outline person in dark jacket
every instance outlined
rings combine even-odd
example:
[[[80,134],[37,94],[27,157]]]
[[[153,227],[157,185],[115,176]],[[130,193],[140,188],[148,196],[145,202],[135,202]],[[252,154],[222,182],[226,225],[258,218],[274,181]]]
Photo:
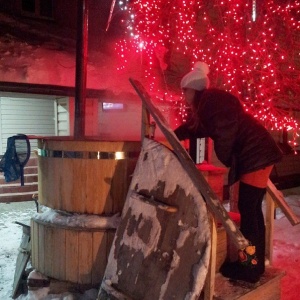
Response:
[[[193,70],[184,76],[181,81],[181,87],[187,104],[191,110],[191,117],[187,122],[175,129],[175,133],[180,140],[208,137],[213,140],[215,152],[218,158],[229,169],[228,180],[229,185],[239,181],[239,188],[238,207],[241,219],[240,230],[251,245],[245,249],[239,249],[237,262],[225,262],[219,271],[226,277],[237,280],[241,280],[253,283],[258,282],[265,269],[265,227],[262,209],[262,202],[266,189],[268,179],[274,164],[282,159],[282,154],[272,137],[262,124],[245,111],[240,101],[232,94],[219,89],[209,88],[209,66],[202,62],[197,62]]]

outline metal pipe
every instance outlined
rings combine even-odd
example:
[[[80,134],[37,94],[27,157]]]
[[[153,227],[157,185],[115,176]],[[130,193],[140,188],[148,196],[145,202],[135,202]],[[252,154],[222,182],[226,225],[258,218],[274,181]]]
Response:
[[[76,64],[75,87],[75,110],[74,131],[74,135],[75,139],[80,139],[84,137],[85,133],[85,114],[86,92],[87,63],[88,43],[88,0],[78,0],[77,5],[78,5],[77,18],[77,32],[76,55]]]

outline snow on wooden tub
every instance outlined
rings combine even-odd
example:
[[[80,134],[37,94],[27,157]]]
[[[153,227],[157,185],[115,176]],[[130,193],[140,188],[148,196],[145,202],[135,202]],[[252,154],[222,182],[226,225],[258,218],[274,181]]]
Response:
[[[132,174],[134,170],[141,146],[141,141],[120,141],[66,140],[50,138],[38,139],[38,180],[39,202],[44,205],[50,208],[71,212],[94,214],[113,214],[117,212],[121,212],[125,201]]]
[[[120,219],[119,214],[109,217],[105,217],[93,215],[73,214],[58,212],[47,207],[44,212],[36,214],[31,220],[31,233],[32,255],[31,253],[32,266],[41,273],[51,278],[87,286],[97,286],[101,282],[105,269],[110,248],[114,237],[115,231]]]

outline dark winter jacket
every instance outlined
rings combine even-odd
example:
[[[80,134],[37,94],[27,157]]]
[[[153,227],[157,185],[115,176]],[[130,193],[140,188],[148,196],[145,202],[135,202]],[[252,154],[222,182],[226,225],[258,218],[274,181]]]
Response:
[[[199,121],[195,123],[193,119],[177,128],[174,132],[180,140],[191,138],[195,138],[210,137],[214,142],[214,146],[217,157],[224,165],[230,168],[228,183],[232,184],[239,179],[241,175],[261,169],[274,164],[282,159],[282,154],[269,132],[253,117],[245,112],[239,100],[230,93],[216,89],[206,89],[201,92],[196,92],[197,102],[199,101],[195,118]],[[192,129],[193,124],[197,124],[196,129]]]

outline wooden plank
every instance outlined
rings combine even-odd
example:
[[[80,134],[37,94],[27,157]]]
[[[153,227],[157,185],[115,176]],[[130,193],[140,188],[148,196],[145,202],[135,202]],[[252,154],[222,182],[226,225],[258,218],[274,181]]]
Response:
[[[31,253],[31,248],[30,229],[23,227],[23,233],[20,246],[20,249],[17,257],[16,266],[14,277],[13,287],[12,294],[12,298],[15,298],[17,295],[21,280],[30,257]]]
[[[59,279],[61,280],[65,280],[66,266],[66,249],[68,246],[66,243],[66,230],[62,228],[56,227],[54,227],[55,234],[51,237],[53,238],[51,242],[54,246],[53,252],[52,254],[53,274],[53,278]]]
[[[285,200],[283,194],[279,191],[277,190],[275,186],[270,179],[269,181],[268,179],[267,192],[268,193],[269,193],[273,200],[276,204],[283,212],[293,226],[298,225],[300,222],[300,220],[295,214]]]
[[[113,289],[129,298],[149,300],[158,299],[196,299],[200,294],[203,287],[208,269],[211,247],[211,235],[206,204],[201,195],[184,169],[175,154],[168,148],[153,140],[144,138],[142,150],[136,167],[133,176],[122,214],[121,222],[117,229],[102,283],[107,284]],[[101,292],[106,288],[101,286],[98,299],[102,299]]]
[[[45,227],[38,224],[38,254],[39,260],[38,267],[39,272],[44,273],[45,271],[45,238],[44,240],[45,234]]]
[[[55,250],[56,244],[54,244],[54,237],[56,233],[55,232],[56,228],[48,226],[44,226],[44,241],[45,245],[44,250],[45,259],[44,263],[45,267],[45,274],[50,277],[56,277],[54,271],[54,267],[55,263],[53,260],[53,254]]]
[[[255,299],[272,300],[281,300],[280,282],[285,274],[283,271],[270,267],[268,267],[258,283],[252,284],[240,281],[233,281],[223,277],[221,274],[217,274],[216,279],[214,300],[251,300]]]
[[[210,262],[204,288],[204,300],[213,300],[215,282],[216,266],[217,245],[217,234],[216,223],[213,217],[214,216],[210,216],[211,228],[211,251]]]
[[[101,280],[103,277],[105,269],[107,263],[107,259],[108,255],[107,250],[108,245],[107,244],[107,234],[104,232],[93,232],[93,236],[92,255],[92,267],[91,271],[92,275],[92,284],[98,284]]]
[[[66,278],[67,278],[72,282],[79,282],[78,265],[79,264],[78,249],[79,245],[77,244],[79,243],[78,236],[78,232],[70,230],[66,232],[66,245],[69,245],[66,249]]]
[[[248,245],[248,241],[244,237],[236,225],[230,218],[227,212],[216,195],[206,181],[202,174],[196,168],[195,164],[181,144],[172,129],[170,128],[161,112],[153,105],[151,98],[145,89],[139,81],[130,78],[129,80],[144,104],[147,108],[155,121],[169,142],[177,156],[183,167],[197,188],[204,198],[210,210],[217,219],[221,221],[229,236],[234,242],[238,249],[243,249]]]
[[[226,259],[227,259],[228,255],[228,254],[227,235],[225,229],[222,226],[218,227],[217,228],[217,244],[216,263],[216,272],[219,272],[220,267],[221,267]]]
[[[36,238],[37,236],[38,238],[38,228],[37,224],[35,224],[32,220],[30,221],[31,225],[31,248],[32,246],[31,252],[32,254],[31,259],[31,263],[34,268],[38,268],[38,244]]]
[[[107,231],[107,245],[108,245],[110,246],[106,247],[106,251],[107,251],[106,253],[108,258],[111,248],[111,247],[113,243],[115,236],[115,232],[117,231],[113,230],[109,230],[111,231]]]
[[[265,239],[266,243],[265,252],[265,256],[266,264],[268,265],[272,265],[273,249],[274,226],[274,218],[275,206],[272,198],[270,194],[267,191],[266,196],[266,205],[265,220],[266,232]]]
[[[141,132],[141,141],[145,136],[148,137],[149,137],[150,127],[150,116],[149,111],[144,107],[146,106],[142,105],[142,120],[141,125],[142,123]]]
[[[91,273],[93,262],[93,245],[92,236],[93,238],[92,232],[87,232],[81,231],[83,232],[78,232],[78,243],[79,241],[78,248],[78,255],[79,277],[79,281],[77,281],[81,284],[91,283],[92,281],[92,271]]]

